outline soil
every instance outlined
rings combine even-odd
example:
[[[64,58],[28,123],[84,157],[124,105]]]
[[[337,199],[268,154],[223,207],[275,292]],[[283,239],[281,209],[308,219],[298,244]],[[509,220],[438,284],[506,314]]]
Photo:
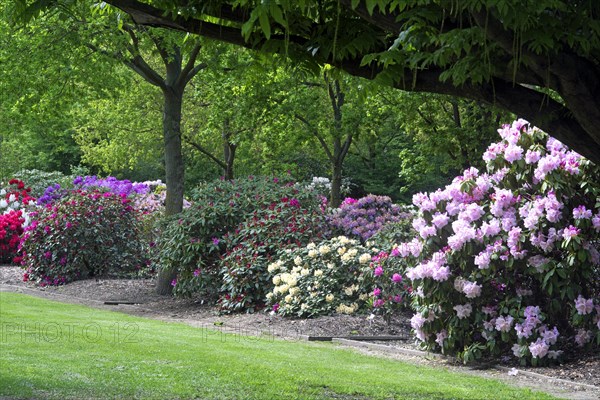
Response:
[[[315,337],[342,337],[350,340],[362,336],[386,336],[386,340],[363,342],[341,340],[345,346],[351,345],[358,351],[381,356],[390,357],[417,364],[426,364],[503,380],[510,384],[547,392],[561,398],[572,399],[600,399],[600,355],[596,353],[580,353],[569,355],[562,364],[548,367],[531,368],[493,362],[466,366],[447,358],[420,352],[413,341],[410,329],[409,314],[396,316],[389,325],[380,317],[370,318],[364,315],[337,315],[308,319],[283,318],[266,312],[246,314],[221,315],[215,307],[204,302],[201,298],[179,299],[157,295],[154,290],[154,279],[94,279],[74,282],[63,286],[42,288],[22,281],[22,270],[18,267],[0,266],[0,291],[19,292],[69,303],[79,304],[172,322],[183,322],[193,326],[214,329],[241,335],[275,337],[298,340],[311,340]]]

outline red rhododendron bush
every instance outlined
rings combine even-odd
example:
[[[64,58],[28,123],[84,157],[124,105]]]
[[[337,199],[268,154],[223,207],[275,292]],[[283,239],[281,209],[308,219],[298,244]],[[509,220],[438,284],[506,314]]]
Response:
[[[488,172],[481,172],[471,167],[443,190],[415,195],[412,202],[420,209],[413,225],[418,234],[413,240],[399,245],[397,250],[411,266],[404,272],[413,284],[415,314],[411,322],[417,337],[425,347],[471,360],[484,356],[514,356],[525,362],[536,364],[560,357],[563,350],[574,346],[587,347],[600,345],[600,256],[599,251],[600,213],[600,168],[523,120],[519,120],[498,130],[503,140],[490,146],[484,155]]]
[[[7,189],[0,189],[0,263],[16,263],[20,262],[20,257],[18,251],[18,245],[26,223],[28,215],[25,209],[29,204],[35,202],[35,198],[30,196],[31,189],[25,186],[23,181],[16,179],[11,179]]]

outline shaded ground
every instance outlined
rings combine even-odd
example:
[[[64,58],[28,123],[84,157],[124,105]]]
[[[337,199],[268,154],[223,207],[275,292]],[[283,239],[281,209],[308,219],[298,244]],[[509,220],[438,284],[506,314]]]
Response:
[[[243,336],[257,336],[283,337],[289,340],[302,340],[309,336],[338,336],[350,337],[358,335],[372,336],[381,335],[396,335],[401,339],[393,342],[377,342],[403,349],[417,350],[410,335],[409,315],[397,316],[389,326],[380,318],[369,319],[364,315],[338,315],[307,319],[293,319],[274,316],[267,313],[220,315],[216,309],[198,299],[177,299],[157,295],[154,291],[154,282],[150,279],[131,280],[119,279],[108,279],[79,281],[63,286],[41,288],[22,282],[22,273],[19,267],[0,267],[0,290],[18,291],[62,301],[118,311],[168,321],[177,321],[203,328],[217,329]],[[509,383],[545,391],[567,399],[600,399],[600,354],[574,354],[561,365],[539,368],[520,368],[517,374],[492,368],[466,367],[443,360],[414,356],[378,349],[360,349],[371,354],[376,353],[414,363],[436,365],[509,381]],[[105,301],[136,304],[105,305]],[[545,376],[525,376],[531,372]]]

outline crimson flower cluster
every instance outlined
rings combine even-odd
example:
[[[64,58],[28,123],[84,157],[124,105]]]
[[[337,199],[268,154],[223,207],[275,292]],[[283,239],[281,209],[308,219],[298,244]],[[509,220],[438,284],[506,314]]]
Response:
[[[22,216],[22,210],[11,210],[9,213],[0,215],[0,262],[3,263],[19,262],[21,258],[17,256],[18,252],[17,250],[21,235],[23,234],[23,225],[25,220]]]

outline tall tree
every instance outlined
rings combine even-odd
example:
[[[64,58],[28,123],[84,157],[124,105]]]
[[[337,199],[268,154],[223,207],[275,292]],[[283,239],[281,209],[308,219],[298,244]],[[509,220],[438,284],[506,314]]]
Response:
[[[182,115],[184,92],[190,81],[202,70],[206,68],[207,64],[198,60],[203,44],[198,40],[186,40],[185,35],[142,26],[123,21],[123,16],[117,15],[119,21],[121,36],[108,45],[99,41],[87,43],[87,47],[120,61],[152,85],[160,89],[162,96],[162,130],[166,187],[165,212],[167,216],[182,212],[184,192],[184,176],[185,168],[182,150]],[[171,294],[171,282],[175,275],[175,271],[161,270],[158,277],[156,286],[158,294]],[[162,65],[160,69],[153,65],[152,53],[158,53]],[[108,22],[108,29],[112,28]]]
[[[122,75],[123,83],[112,88],[111,95],[100,98],[82,99],[85,106],[73,107],[74,137],[82,152],[82,162],[97,169],[102,173],[136,181],[153,180],[164,177],[164,170],[161,121],[162,107],[162,93],[150,85],[124,65],[117,63],[113,73]]]
[[[134,0],[105,0],[130,14],[137,23],[180,30],[240,45],[289,55],[299,61],[333,64],[354,75],[371,79],[378,77],[389,85],[404,90],[450,94],[502,107],[529,120],[593,161],[600,162],[600,67],[600,2],[585,0],[543,0],[525,3],[515,0],[448,1],[438,0],[320,0],[259,2],[251,0],[211,1],[190,1],[166,0],[151,3]]]
[[[343,86],[342,78],[331,75],[331,71],[325,70],[323,74],[323,83],[303,82],[299,86],[303,88],[309,87],[318,96],[318,90],[325,92],[327,105],[304,92],[305,101],[303,106],[299,103],[292,104],[294,118],[302,123],[318,142],[327,157],[331,173],[331,182],[330,205],[337,208],[341,203],[341,196],[343,164],[351,145],[356,127],[348,124],[349,119],[344,117],[343,109],[345,111],[347,91]],[[328,112],[322,115],[323,106]]]

